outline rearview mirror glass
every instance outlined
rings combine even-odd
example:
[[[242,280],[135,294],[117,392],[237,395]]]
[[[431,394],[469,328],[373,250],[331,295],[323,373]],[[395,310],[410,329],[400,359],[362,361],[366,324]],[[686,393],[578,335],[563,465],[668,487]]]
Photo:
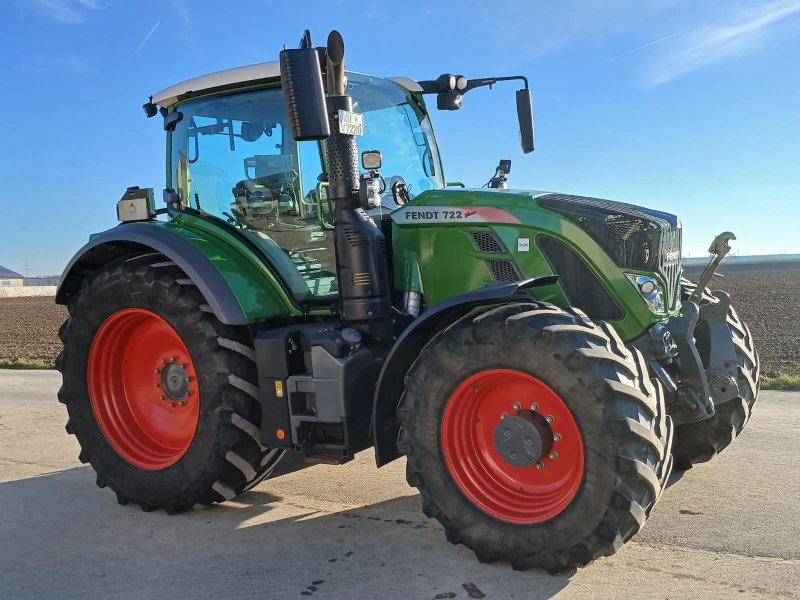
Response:
[[[287,49],[280,52],[279,59],[282,89],[287,114],[293,138],[298,141],[327,139],[330,133],[318,50],[311,48],[304,49]]]
[[[520,133],[520,140],[523,153],[531,153],[534,149],[534,132],[531,94],[529,89],[521,89],[516,92],[516,101]]]

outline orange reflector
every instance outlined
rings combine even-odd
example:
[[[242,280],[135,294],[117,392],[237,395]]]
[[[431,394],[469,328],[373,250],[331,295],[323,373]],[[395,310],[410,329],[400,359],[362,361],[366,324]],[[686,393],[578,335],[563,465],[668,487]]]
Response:
[[[277,429],[276,432],[276,436],[279,440],[283,440],[285,438],[286,434],[284,430],[282,429]]]

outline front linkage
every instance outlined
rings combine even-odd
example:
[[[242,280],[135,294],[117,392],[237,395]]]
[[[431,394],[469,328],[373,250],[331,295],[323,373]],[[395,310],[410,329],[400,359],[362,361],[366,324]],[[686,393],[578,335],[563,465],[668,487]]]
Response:
[[[689,290],[684,279],[681,315],[651,327],[647,333],[632,342],[647,357],[652,371],[662,382],[666,389],[669,412],[676,424],[681,425],[710,419],[715,415],[715,407],[742,396],[737,380],[738,368],[736,350],[728,323],[728,318],[731,311],[729,295],[720,291],[710,294],[705,291],[721,262],[730,250],[729,240],[736,239],[733,233],[725,232],[716,237],[709,248],[712,258],[703,273],[697,286]]]

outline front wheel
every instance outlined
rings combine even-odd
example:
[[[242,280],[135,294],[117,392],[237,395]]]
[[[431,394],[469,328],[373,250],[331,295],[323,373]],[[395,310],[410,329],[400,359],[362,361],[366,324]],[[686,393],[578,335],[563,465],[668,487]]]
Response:
[[[594,323],[578,310],[563,311],[551,305],[523,303],[502,306],[464,320],[434,337],[408,372],[398,412],[402,425],[398,448],[408,456],[407,480],[421,491],[424,513],[441,521],[449,541],[468,545],[481,561],[506,560],[517,570],[537,565],[553,572],[612,554],[642,527],[663,489],[671,469],[672,424],[666,413],[660,383],[649,378],[646,365],[636,349],[627,349],[610,325]]]
[[[81,447],[80,461],[91,464],[97,473],[97,485],[114,490],[120,503],[138,502],[143,510],[162,508],[171,513],[232,498],[250,488],[269,474],[284,451],[260,446],[260,414],[254,352],[248,330],[224,325],[216,318],[191,280],[171,262],[158,255],[146,255],[108,265],[90,277],[69,304],[70,316],[59,333],[65,346],[56,363],[64,378],[58,399],[66,404],[69,416],[66,431],[76,435]]]

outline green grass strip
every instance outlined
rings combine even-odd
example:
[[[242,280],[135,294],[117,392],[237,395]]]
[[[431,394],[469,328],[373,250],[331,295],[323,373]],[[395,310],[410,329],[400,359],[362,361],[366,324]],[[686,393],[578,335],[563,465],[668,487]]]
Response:
[[[780,375],[776,377],[761,376],[761,389],[792,391],[800,391],[800,375]]]
[[[55,364],[51,361],[47,361],[39,359],[17,358],[12,359],[0,358],[0,368],[7,369],[23,369],[30,370],[53,369]]]

